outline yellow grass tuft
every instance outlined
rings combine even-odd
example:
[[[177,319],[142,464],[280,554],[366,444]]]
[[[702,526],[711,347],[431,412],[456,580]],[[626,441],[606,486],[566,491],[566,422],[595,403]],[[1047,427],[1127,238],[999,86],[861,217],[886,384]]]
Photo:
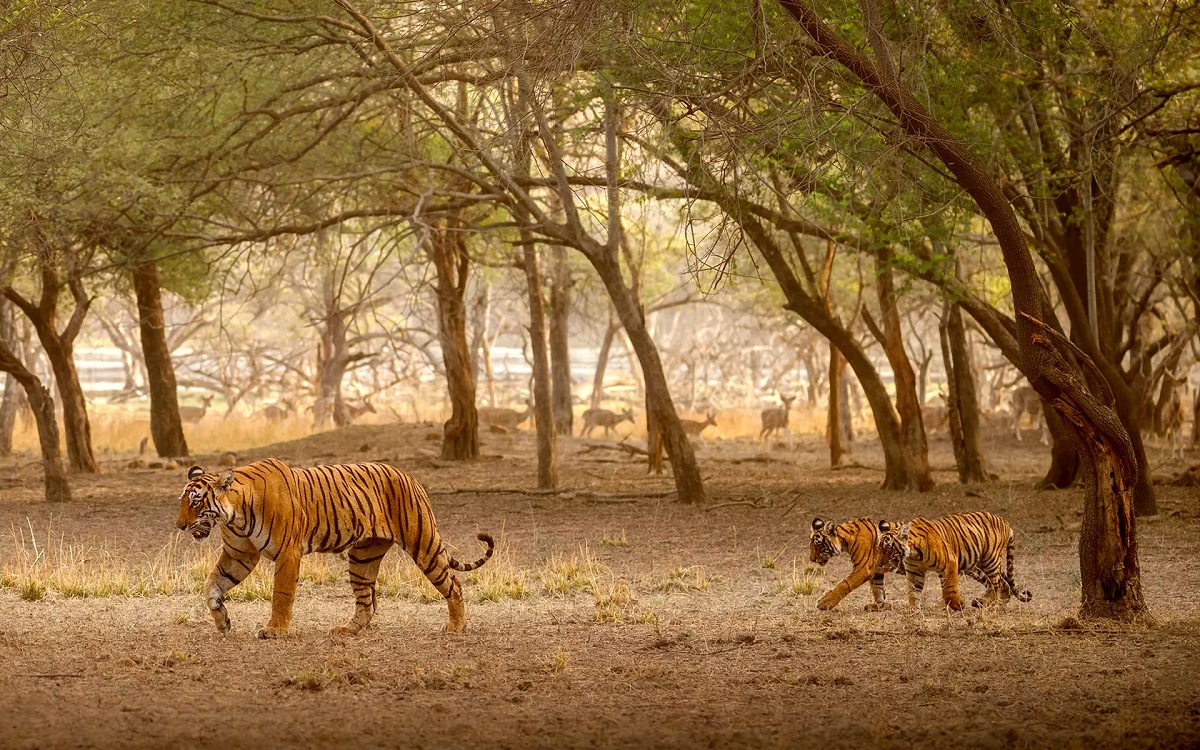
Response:
[[[678,567],[672,570],[665,579],[656,584],[654,588],[659,591],[684,593],[694,591],[708,591],[711,580],[699,566],[692,567]]]
[[[776,594],[792,596],[811,596],[817,591],[823,578],[823,570],[819,565],[807,564],[802,571],[798,569],[794,560],[791,575],[777,581],[775,589]]]
[[[625,622],[632,610],[634,603],[634,599],[627,583],[619,579],[600,590],[594,590],[595,606],[594,619],[600,623],[609,622],[616,623]]]
[[[585,542],[577,552],[567,557],[556,553],[542,564],[538,571],[538,576],[545,593],[561,595],[567,595],[580,591],[595,591],[597,579],[608,572],[607,567],[594,557]]]

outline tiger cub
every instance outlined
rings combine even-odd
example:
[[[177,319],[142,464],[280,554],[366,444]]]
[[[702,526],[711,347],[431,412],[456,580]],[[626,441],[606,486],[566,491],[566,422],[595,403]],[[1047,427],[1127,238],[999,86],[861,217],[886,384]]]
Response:
[[[919,608],[926,573],[932,571],[941,577],[943,599],[949,608],[956,611],[963,610],[963,600],[958,587],[959,574],[964,574],[984,584],[987,589],[983,597],[972,600],[972,607],[987,607],[998,601],[1005,604],[1013,596],[1025,603],[1032,599],[1031,591],[1017,591],[1014,576],[1014,532],[1006,520],[989,512],[973,512],[947,516],[933,521],[921,518],[886,529],[881,528],[886,521],[880,521],[879,552],[888,565],[900,565],[907,575],[909,608]]]
[[[223,550],[203,589],[217,629],[227,633],[232,625],[223,601],[227,592],[247,577],[263,556],[274,561],[275,568],[270,620],[257,637],[274,638],[287,634],[296,590],[301,556],[313,552],[347,552],[349,576],[356,603],[353,618],[334,632],[355,634],[371,623],[376,605],[376,582],[382,559],[394,544],[405,550],[432,584],[447,600],[449,611],[448,631],[460,631],[466,628],[461,584],[452,571],[470,571],[483,565],[493,555],[494,541],[487,533],[477,537],[488,546],[483,558],[466,565],[450,556],[438,532],[427,493],[415,479],[387,464],[371,463],[292,468],[273,458],[214,474],[193,465],[181,496],[177,527],[201,541],[219,527]]]
[[[810,560],[822,566],[841,551],[849,552],[852,565],[850,574],[819,599],[817,606],[820,610],[832,609],[853,590],[870,580],[873,602],[865,606],[865,611],[879,611],[889,608],[883,583],[885,572],[897,570],[894,565],[889,566],[880,553],[878,546],[879,530],[871,519],[866,517],[832,526],[818,516],[812,520],[812,530],[810,540]],[[885,522],[881,522],[881,526],[891,527]]]

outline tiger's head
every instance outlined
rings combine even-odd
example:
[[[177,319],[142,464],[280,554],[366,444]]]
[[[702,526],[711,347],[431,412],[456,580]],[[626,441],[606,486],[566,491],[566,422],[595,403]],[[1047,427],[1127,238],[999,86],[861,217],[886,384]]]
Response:
[[[187,531],[196,540],[204,540],[216,525],[230,521],[232,514],[232,509],[225,497],[234,480],[233,471],[228,469],[218,474],[205,473],[201,466],[192,466],[188,472],[188,482],[180,496],[180,508],[177,520],[177,526],[180,530]]]
[[[842,549],[842,542],[836,531],[836,526],[829,523],[818,517],[814,517],[812,524],[812,530],[810,540],[810,561],[823,566]]]
[[[883,555],[882,569],[886,571],[904,571],[904,564],[906,538],[901,538],[902,530],[907,528],[906,524],[896,528],[889,522],[881,519],[878,525],[879,533],[878,546]]]

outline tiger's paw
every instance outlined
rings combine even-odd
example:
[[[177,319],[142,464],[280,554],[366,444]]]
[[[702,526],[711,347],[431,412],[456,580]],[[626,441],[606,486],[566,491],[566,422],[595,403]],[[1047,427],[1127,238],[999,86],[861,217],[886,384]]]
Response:
[[[276,639],[284,637],[287,633],[287,629],[268,626],[258,630],[256,635],[258,639],[266,640],[269,639]]]
[[[335,627],[331,629],[331,634],[350,636],[357,635],[364,627],[352,623],[351,624],[335,626]]]
[[[889,611],[893,609],[893,605],[887,602],[881,603],[871,603],[864,606],[864,611],[869,612]]]
[[[817,602],[817,609],[823,611],[832,610],[840,600],[827,594]]]
[[[445,626],[445,632],[450,632],[457,633],[465,631],[465,621],[454,622],[452,621]]]

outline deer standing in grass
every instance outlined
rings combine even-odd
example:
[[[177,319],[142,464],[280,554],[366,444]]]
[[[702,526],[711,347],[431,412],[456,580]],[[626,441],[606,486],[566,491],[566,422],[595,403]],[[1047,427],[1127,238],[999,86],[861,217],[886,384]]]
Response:
[[[1011,401],[1013,417],[1013,428],[1015,437],[1018,442],[1022,441],[1020,425],[1024,415],[1029,414],[1034,418],[1034,428],[1041,428],[1040,444],[1049,445],[1049,435],[1043,412],[1043,408],[1041,399],[1033,388],[1028,386],[1023,386],[1014,390],[1011,397]]]
[[[533,406],[532,401],[526,401],[525,409],[521,412],[511,408],[491,407],[481,407],[477,409],[478,418],[480,422],[495,428],[499,428],[506,431],[516,429],[518,425],[525,421],[531,416]]]
[[[609,438],[611,429],[621,422],[626,421],[633,423],[633,415],[631,409],[626,409],[621,412],[617,413],[604,409],[588,409],[583,414],[583,428],[580,435],[590,437],[592,430],[598,427],[603,427],[605,438]]]
[[[202,406],[198,407],[194,406],[180,406],[178,410],[180,418],[182,423],[188,423],[192,424],[197,423],[205,416],[207,410],[213,399],[213,395],[206,395],[201,397]]]
[[[780,398],[782,406],[761,410],[761,422],[762,426],[759,438],[769,447],[769,440],[772,433],[782,431],[786,437],[788,449],[792,450],[792,440],[789,425],[789,415],[791,406],[796,396],[783,396],[781,393]]]
[[[684,433],[690,436],[702,436],[703,430],[710,426],[717,426],[715,419],[715,412],[708,412],[704,421],[681,418],[679,421]]]

